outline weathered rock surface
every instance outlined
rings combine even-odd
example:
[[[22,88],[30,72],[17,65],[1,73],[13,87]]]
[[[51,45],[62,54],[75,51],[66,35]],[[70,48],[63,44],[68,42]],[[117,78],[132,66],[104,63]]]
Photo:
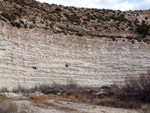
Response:
[[[50,84],[54,82],[59,83],[67,83],[68,79],[71,79],[82,85],[93,86],[99,86],[107,84],[116,83],[123,81],[126,76],[133,76],[137,77],[141,73],[146,73],[146,71],[150,69],[150,45],[143,42],[134,41],[134,44],[126,39],[121,38],[116,41],[113,41],[109,38],[86,37],[86,36],[81,37],[74,35],[56,34],[48,30],[46,31],[38,28],[34,29],[19,29],[7,26],[2,23],[0,25],[0,87],[6,87],[10,88],[16,87],[20,85],[24,87],[32,87],[36,85],[43,84]]]

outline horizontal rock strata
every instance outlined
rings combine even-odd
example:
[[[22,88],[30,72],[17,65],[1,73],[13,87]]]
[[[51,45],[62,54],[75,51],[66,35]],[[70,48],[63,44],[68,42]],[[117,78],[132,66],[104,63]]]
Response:
[[[19,29],[8,26],[1,23],[0,26],[0,87],[7,87],[11,89],[20,85],[27,88],[42,84],[52,84],[53,82],[65,84],[70,80],[72,80],[83,86],[97,86],[106,85],[114,83],[118,83],[124,80],[128,76],[132,76],[137,77],[141,73],[146,73],[146,71],[150,69],[150,45],[143,42],[134,41],[134,43],[126,39],[120,38],[114,41],[112,39],[103,37],[103,38],[83,36],[82,37],[74,35],[55,34],[51,31],[47,30],[43,30],[38,28],[32,29]]]

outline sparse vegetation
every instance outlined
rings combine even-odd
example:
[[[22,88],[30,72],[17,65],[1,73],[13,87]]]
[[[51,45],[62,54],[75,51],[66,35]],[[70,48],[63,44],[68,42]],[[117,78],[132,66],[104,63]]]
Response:
[[[9,21],[13,21],[17,19],[16,18],[14,14],[12,13],[7,12],[3,12],[1,15],[5,18],[9,20]]]
[[[76,16],[78,15],[74,13],[73,15],[69,15],[66,13],[64,14],[69,21],[73,23],[75,22],[76,23],[80,24],[80,17],[78,16]]]
[[[17,108],[16,104],[13,103],[8,97],[4,95],[0,95],[0,113],[17,113]]]
[[[143,38],[145,43],[148,40],[144,39],[145,36],[140,39],[136,38],[137,33],[135,36],[134,35],[136,30],[136,28],[138,25],[137,32],[138,33],[144,35],[148,33],[147,30],[147,26],[144,24],[140,25],[141,20],[140,16],[141,18],[143,16],[145,23],[149,21],[148,11],[144,11],[147,12],[146,16],[142,11],[134,11],[136,12],[128,11],[125,12],[121,11],[116,11],[104,9],[90,9],[84,8],[66,7],[59,5],[44,3],[43,4],[38,2],[34,0],[5,0],[1,1],[1,9],[2,13],[0,15],[0,20],[4,20],[3,21],[8,23],[14,27],[21,28],[21,27],[25,28],[29,28],[31,29],[36,27],[46,29],[50,29],[57,33],[72,34],[81,36],[85,35],[92,36],[92,37],[97,36],[101,37],[100,33],[101,34],[116,33],[116,37],[118,36],[122,38],[123,34],[129,33],[135,37],[131,38],[142,42]],[[62,30],[61,31],[57,31],[56,27],[52,27],[58,25],[63,26],[68,25],[69,23],[70,27],[66,27]],[[111,34],[109,35],[104,35],[109,38],[111,38]],[[82,31],[87,31],[83,33]],[[134,19],[131,18],[136,18]]]
[[[80,102],[90,104],[106,106],[112,107],[123,108],[135,109],[140,111],[142,113],[149,113],[150,109],[150,83],[150,72],[146,73],[148,74],[143,74],[137,78],[129,77],[125,80],[124,84],[118,85],[107,86],[97,87],[83,87],[79,86],[76,82],[72,80],[68,80],[67,84],[65,85],[54,83],[50,86],[51,85],[44,85],[33,87],[35,88],[27,89],[23,88],[20,86],[12,92],[18,93],[19,92],[28,93],[28,99],[39,106],[42,104],[43,105],[49,105],[48,100],[52,98],[56,98],[57,96],[57,101],[59,98],[63,98],[70,99],[67,101],[76,102]],[[35,92],[39,92],[45,94],[43,95],[34,95]],[[5,88],[1,91],[7,91]],[[33,93],[32,94],[32,95],[29,94]],[[53,106],[55,105],[50,105]]]

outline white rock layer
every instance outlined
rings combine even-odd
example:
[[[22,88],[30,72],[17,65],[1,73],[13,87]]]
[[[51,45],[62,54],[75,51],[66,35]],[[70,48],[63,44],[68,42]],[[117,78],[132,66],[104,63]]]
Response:
[[[146,73],[146,71],[150,69],[150,45],[143,42],[137,42],[136,40],[134,44],[125,39],[120,38],[113,42],[110,38],[93,38],[85,36],[83,37],[60,34],[56,34],[48,30],[47,31],[39,29],[19,29],[7,26],[1,23],[0,26],[0,87],[7,87],[11,89],[20,85],[24,87],[32,87],[36,85],[43,84],[50,84],[54,82],[59,83],[65,84],[69,79],[71,79],[84,86],[98,86],[115,83],[121,82],[128,76],[132,76],[137,77],[141,73]]]

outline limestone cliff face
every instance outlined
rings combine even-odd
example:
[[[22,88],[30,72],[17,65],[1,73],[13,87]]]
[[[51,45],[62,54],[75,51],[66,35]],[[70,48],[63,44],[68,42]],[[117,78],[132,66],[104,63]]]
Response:
[[[71,79],[82,85],[95,86],[99,86],[116,82],[120,82],[124,80],[128,76],[132,76],[137,77],[140,73],[144,73],[150,69],[150,45],[143,42],[139,42],[135,41],[134,44],[126,39],[121,38],[114,41],[108,38],[87,37],[85,36],[81,37],[74,35],[56,34],[48,30],[47,31],[40,29],[19,29],[7,26],[1,23],[0,26],[0,87],[6,87],[10,88],[16,87],[20,85],[24,87],[32,87],[36,85],[43,84],[50,84],[54,82],[59,83],[65,84],[69,79]]]

